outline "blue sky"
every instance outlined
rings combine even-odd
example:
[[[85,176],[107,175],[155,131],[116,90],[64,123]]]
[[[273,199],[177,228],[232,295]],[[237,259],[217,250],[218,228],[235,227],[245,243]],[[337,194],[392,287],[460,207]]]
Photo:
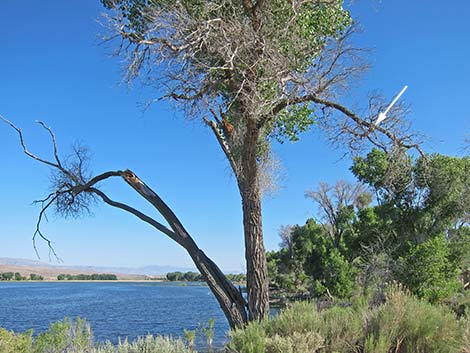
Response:
[[[92,150],[92,170],[97,173],[108,170],[130,168],[158,192],[175,211],[203,250],[226,270],[239,271],[244,269],[241,205],[237,189],[223,156],[210,132],[200,124],[186,121],[166,103],[157,103],[143,114],[140,104],[158,93],[136,86],[131,88],[120,84],[121,70],[120,59],[110,57],[112,47],[101,45],[97,35],[104,32],[97,21],[102,10],[98,0],[64,1],[2,0],[0,17],[0,113],[22,127],[31,149],[41,156],[52,156],[47,135],[33,122],[39,118],[55,129],[61,154],[68,154],[71,143],[79,141]],[[415,130],[428,135],[425,151],[463,156],[463,139],[470,134],[470,116],[468,109],[470,70],[469,28],[470,2],[461,0],[451,2],[407,0],[380,1],[362,0],[349,5],[354,17],[361,22],[364,32],[355,39],[359,45],[374,49],[369,58],[372,66],[352,95],[343,100],[360,104],[368,91],[378,90],[391,99],[406,83],[410,87],[404,96],[412,107],[411,120]],[[93,210],[94,216],[64,220],[51,215],[42,230],[55,242],[55,248],[66,264],[139,266],[153,264],[183,266],[192,266],[188,255],[173,242],[131,216],[99,203]],[[303,224],[307,218],[315,215],[316,209],[310,200],[304,198],[304,191],[322,181],[333,182],[340,178],[351,180],[349,159],[340,159],[344,151],[331,149],[317,130],[304,134],[296,144],[275,145],[276,153],[283,162],[285,173],[280,192],[265,200],[263,216],[267,249],[276,249],[279,241],[277,231],[282,224]],[[36,258],[31,243],[38,210],[31,202],[47,194],[49,173],[47,168],[25,157],[20,150],[15,132],[0,124],[0,257]],[[116,198],[154,214],[120,179],[103,185],[103,189]],[[42,243],[40,247],[42,258],[47,260],[47,251]]]

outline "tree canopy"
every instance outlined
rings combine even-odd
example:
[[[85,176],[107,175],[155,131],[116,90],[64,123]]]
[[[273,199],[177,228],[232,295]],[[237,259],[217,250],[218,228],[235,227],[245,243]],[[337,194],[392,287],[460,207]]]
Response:
[[[375,144],[382,145],[386,142],[378,136],[384,134],[392,143],[411,144],[410,136],[401,135],[398,127],[404,108],[399,106],[391,112],[384,128],[375,128],[370,124],[383,104],[378,97],[371,97],[371,116],[362,119],[336,101],[346,90],[350,82],[359,76],[368,66],[362,57],[363,49],[354,47],[348,40],[354,31],[353,21],[342,0],[312,1],[229,1],[225,0],[205,1],[102,0],[103,5],[112,11],[108,18],[109,38],[121,40],[117,52],[127,58],[126,79],[130,82],[139,76],[145,84],[157,86],[164,97],[176,102],[188,116],[202,118],[213,128],[223,143],[235,174],[241,170],[240,151],[249,120],[254,120],[261,131],[257,144],[258,158],[269,156],[269,139],[294,141],[316,122],[333,135],[342,127],[344,135],[354,136],[354,144],[367,137]],[[337,111],[349,118],[340,122],[332,117],[332,111]]]

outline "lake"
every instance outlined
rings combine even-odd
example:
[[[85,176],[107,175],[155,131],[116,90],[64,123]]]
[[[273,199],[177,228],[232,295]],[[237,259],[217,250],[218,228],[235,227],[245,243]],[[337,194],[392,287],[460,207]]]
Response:
[[[196,329],[199,323],[206,323],[211,318],[215,319],[215,329],[214,346],[221,347],[226,340],[226,333],[229,329],[228,324],[216,300],[207,286],[199,284],[128,282],[20,282],[0,282],[0,327],[19,332],[32,329],[37,333],[46,330],[51,322],[59,321],[66,317],[73,318],[80,317],[86,319],[91,325],[96,341],[110,340],[115,344],[119,338],[127,337],[131,340],[148,333],[183,337],[183,329]]]

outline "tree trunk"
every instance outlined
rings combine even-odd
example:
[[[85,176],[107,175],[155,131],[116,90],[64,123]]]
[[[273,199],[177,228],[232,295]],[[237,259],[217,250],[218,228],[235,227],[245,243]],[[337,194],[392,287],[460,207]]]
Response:
[[[261,206],[261,193],[258,179],[259,175],[257,160],[257,152],[258,140],[260,132],[255,122],[249,119],[247,123],[247,130],[243,147],[242,169],[243,179],[239,184],[243,208],[243,217],[245,244],[245,255],[247,267],[247,277],[248,309],[249,320],[261,320],[269,314],[269,298],[266,257],[263,239],[262,217]]]
[[[218,301],[228,321],[231,328],[242,327],[247,323],[248,319],[246,311],[246,302],[241,293],[226,277],[215,263],[205,255],[203,251],[199,249],[197,245],[170,208],[164,203],[162,199],[132,172],[127,170],[121,174],[125,181],[159,211],[171,227],[172,231],[163,229],[157,225],[157,229],[163,232],[183,247],[188,253]],[[140,217],[136,212],[132,212]]]

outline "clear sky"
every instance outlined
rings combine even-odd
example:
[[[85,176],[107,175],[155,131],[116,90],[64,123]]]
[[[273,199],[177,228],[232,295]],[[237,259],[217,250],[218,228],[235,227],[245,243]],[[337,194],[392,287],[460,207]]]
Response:
[[[67,154],[72,143],[79,140],[93,151],[92,170],[97,173],[108,170],[130,168],[163,197],[181,219],[202,249],[226,270],[244,271],[244,257],[240,198],[223,156],[210,132],[200,124],[186,121],[166,103],[156,104],[143,114],[140,104],[159,94],[137,86],[131,88],[120,84],[121,71],[119,59],[111,58],[112,47],[101,45],[97,35],[104,32],[97,21],[102,11],[98,0],[67,1],[59,0],[2,0],[0,11],[0,113],[22,127],[31,150],[44,157],[52,156],[48,136],[33,122],[39,118],[55,129],[61,154]],[[470,2],[466,0],[447,2],[435,0],[360,0],[348,6],[365,31],[355,39],[359,45],[375,49],[369,57],[372,66],[352,96],[343,99],[361,105],[367,91],[378,90],[391,99],[406,83],[410,87],[404,96],[412,107],[411,120],[415,129],[427,135],[426,151],[463,156],[463,139],[470,134],[470,114],[468,110],[470,71]],[[51,215],[42,230],[55,242],[55,248],[66,264],[139,266],[152,264],[182,266],[191,266],[191,259],[176,244],[132,216],[100,204],[94,208],[92,217],[64,220]],[[303,135],[300,142],[274,146],[286,171],[280,192],[264,201],[265,242],[268,249],[276,249],[279,241],[277,231],[282,224],[303,224],[317,209],[304,195],[306,189],[315,187],[319,181],[333,182],[339,178],[354,180],[349,171],[350,159],[340,159],[344,151],[331,149],[317,130]],[[38,210],[31,202],[48,194],[48,169],[22,155],[15,132],[0,123],[0,257],[36,258],[31,243]],[[118,179],[102,186],[114,198],[153,212]],[[47,260],[47,251],[41,246],[42,258]]]

